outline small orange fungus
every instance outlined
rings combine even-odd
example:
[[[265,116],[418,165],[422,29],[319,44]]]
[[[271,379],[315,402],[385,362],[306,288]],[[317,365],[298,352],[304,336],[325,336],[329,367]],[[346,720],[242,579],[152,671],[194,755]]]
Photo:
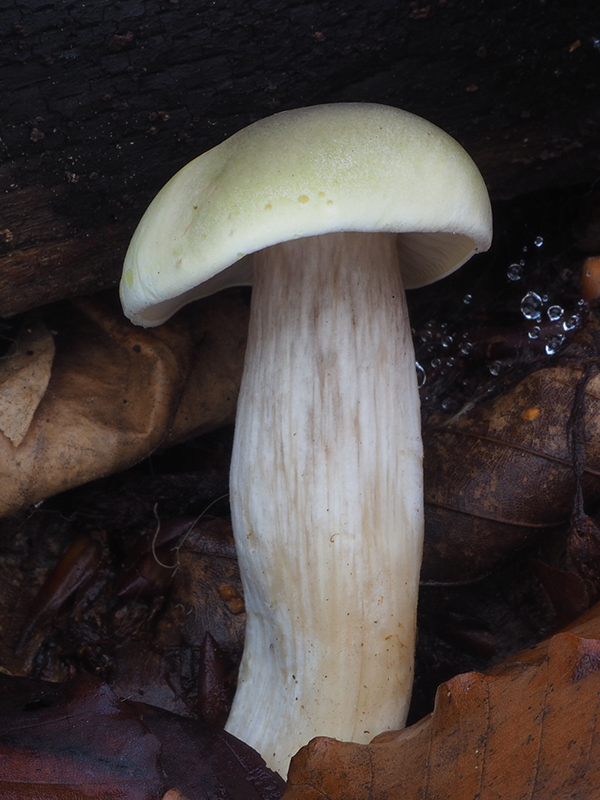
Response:
[[[585,259],[583,263],[581,275],[581,294],[583,299],[587,301],[594,300],[600,298],[600,256],[592,256]]]
[[[533,407],[526,410],[522,415],[525,420],[532,421],[538,418],[542,413],[540,407]]]
[[[230,611],[234,614],[238,614],[245,610],[244,601],[242,597],[239,594],[236,588],[227,584],[223,584],[218,587],[219,594],[225,602]]]

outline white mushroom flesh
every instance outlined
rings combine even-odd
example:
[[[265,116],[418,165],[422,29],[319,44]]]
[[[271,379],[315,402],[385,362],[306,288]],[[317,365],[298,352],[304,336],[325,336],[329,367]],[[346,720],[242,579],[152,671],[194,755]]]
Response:
[[[256,255],[250,330],[237,416],[231,475],[232,517],[244,586],[247,617],[246,640],[237,691],[227,729],[259,751],[270,765],[285,775],[292,755],[317,734],[366,743],[378,732],[403,726],[411,694],[419,567],[423,536],[422,467],[419,404],[413,348],[394,234],[334,233],[274,245]]]

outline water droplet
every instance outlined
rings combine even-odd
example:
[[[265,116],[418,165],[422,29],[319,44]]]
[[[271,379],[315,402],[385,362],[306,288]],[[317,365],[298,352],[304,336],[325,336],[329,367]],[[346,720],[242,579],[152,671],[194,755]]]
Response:
[[[538,326],[534,326],[528,333],[528,337],[533,340],[535,340],[539,338],[540,333],[540,329]]]
[[[441,365],[441,359],[439,358],[435,358],[431,360],[431,366],[435,369],[439,368]]]
[[[523,275],[523,269],[521,265],[516,263],[514,263],[508,266],[507,273],[507,278],[511,281],[518,281],[522,279]]]
[[[537,293],[530,291],[522,297],[520,309],[523,315],[526,319],[533,320],[539,320],[541,316],[541,311],[543,304],[542,298]]]
[[[451,398],[446,398],[442,401],[441,406],[442,410],[447,413],[453,411],[456,407],[456,402]]]
[[[564,311],[560,306],[556,305],[551,305],[547,310],[547,315],[550,321],[556,321],[560,320],[563,315]]]
[[[537,236],[534,241],[534,246],[538,248],[542,247],[544,243],[544,241],[543,237],[539,236]]]
[[[424,343],[431,341],[433,335],[431,330],[425,330],[420,336],[420,340],[423,344]]]
[[[417,380],[417,384],[420,389],[424,385],[426,381],[426,374],[424,369],[420,363],[416,361]]]
[[[569,331],[573,330],[578,326],[580,322],[580,318],[578,314],[574,314],[569,317],[563,321],[563,325],[562,326],[565,331]]]
[[[472,301],[473,298],[471,294],[466,294],[463,299],[463,303],[466,305],[469,305]]]
[[[442,347],[447,348],[451,345],[453,341],[453,337],[450,335],[446,335],[441,339],[441,343]]]
[[[549,355],[554,355],[557,351],[559,347],[564,343],[565,337],[563,334],[552,334],[547,337],[545,341],[545,352]]]
[[[502,369],[502,362],[500,361],[494,361],[489,367],[489,372],[494,376],[498,376],[500,373]]]
[[[449,367],[453,367],[455,363],[455,358],[453,357],[448,357],[446,361],[446,366]]]
[[[467,355],[472,351],[473,347],[472,343],[467,341],[462,344],[461,343],[460,350],[461,354],[466,355]]]

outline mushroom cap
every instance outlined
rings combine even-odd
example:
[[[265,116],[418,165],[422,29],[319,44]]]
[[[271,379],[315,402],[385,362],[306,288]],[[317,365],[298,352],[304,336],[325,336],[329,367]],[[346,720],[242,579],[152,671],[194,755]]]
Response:
[[[487,250],[492,238],[491,208],[484,181],[469,155],[453,138],[431,123],[409,112],[378,104],[344,103],[315,106],[279,113],[248,126],[183,167],[156,196],[137,227],[126,255],[120,293],[125,314],[134,322],[148,327],[161,324],[186,303],[229,286],[252,283],[252,261],[245,257],[268,246],[293,239],[340,231],[396,232],[404,282],[407,289],[427,285],[454,271],[476,252]]]

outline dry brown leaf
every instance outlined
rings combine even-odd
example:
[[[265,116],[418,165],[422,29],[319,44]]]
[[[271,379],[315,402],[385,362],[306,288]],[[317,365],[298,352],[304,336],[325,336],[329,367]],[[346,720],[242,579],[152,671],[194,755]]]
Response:
[[[33,318],[24,324],[11,348],[0,360],[0,430],[16,448],[20,445],[28,430],[36,410],[46,391],[50,377],[55,351],[53,335],[41,319]]]
[[[189,307],[164,326],[146,330],[131,325],[123,316],[116,297],[112,294],[88,300],[81,300],[49,310],[46,324],[56,331],[56,350],[50,378],[40,369],[34,381],[31,373],[26,397],[10,395],[8,408],[25,406],[32,413],[16,428],[0,434],[0,515],[6,515],[66,489],[121,470],[141,460],[161,446],[232,421],[243,363],[248,310],[238,294],[230,294]]]
[[[569,427],[578,385],[590,360],[597,359],[599,351],[594,339],[595,328],[592,320],[590,329],[581,335],[587,337],[588,348],[575,354],[567,353],[558,363],[538,369],[502,395],[481,403],[443,423],[424,427],[426,528],[423,580],[434,582],[464,582],[482,577],[516,550],[568,522],[573,506],[576,485],[573,450]],[[600,497],[600,372],[586,375],[584,401],[580,410],[585,426],[585,466],[582,477],[583,496],[594,500]]]
[[[433,714],[407,729],[378,736],[370,745],[360,745],[323,738],[315,739],[295,756],[291,765],[284,800],[435,800],[518,798],[541,800],[551,797],[576,797],[580,800],[596,800],[600,783],[600,743],[598,736],[600,703],[600,605],[596,607],[570,629],[510,659],[486,674],[473,672],[459,675],[439,687]]]

